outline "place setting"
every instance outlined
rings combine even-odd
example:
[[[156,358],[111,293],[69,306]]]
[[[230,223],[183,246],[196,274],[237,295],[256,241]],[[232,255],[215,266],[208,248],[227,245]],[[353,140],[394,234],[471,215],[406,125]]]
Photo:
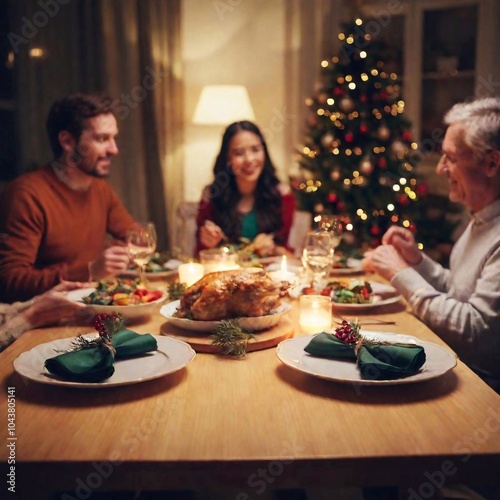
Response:
[[[14,370],[26,379],[45,384],[74,388],[99,389],[134,384],[151,380],[171,374],[187,366],[195,357],[196,353],[189,345],[177,339],[148,333],[140,334],[126,328],[122,315],[101,313],[94,317],[93,325],[96,332],[81,334],[76,337],[59,339],[41,344],[23,353],[13,361]]]
[[[303,335],[282,341],[277,347],[276,355],[282,363],[295,370],[320,378],[337,382],[364,385],[397,385],[428,380],[443,375],[456,366],[457,359],[454,353],[434,343],[421,340],[413,336],[405,334],[367,330],[363,326],[363,320],[349,320],[337,315],[332,316],[332,307],[329,297],[318,295],[304,295],[299,298],[299,326]],[[396,322],[368,319],[365,324],[386,325],[394,324]]]

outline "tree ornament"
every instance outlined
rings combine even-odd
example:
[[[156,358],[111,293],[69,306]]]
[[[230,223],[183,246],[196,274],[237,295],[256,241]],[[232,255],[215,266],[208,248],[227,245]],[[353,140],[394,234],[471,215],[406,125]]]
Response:
[[[387,166],[387,161],[385,157],[381,157],[378,161],[378,166],[382,168],[386,168]]]
[[[334,168],[331,173],[330,176],[330,178],[334,181],[338,181],[340,178],[341,174],[339,169],[338,168]]]
[[[320,93],[318,97],[318,102],[321,104],[326,104],[329,96],[325,93]]]
[[[381,232],[381,231],[380,227],[375,225],[371,227],[370,232],[373,236],[378,236]]]
[[[373,172],[374,168],[374,167],[373,163],[368,159],[370,158],[364,158],[360,165],[360,171],[365,175],[369,175]]]
[[[314,127],[317,126],[318,122],[318,118],[316,113],[310,113],[307,119],[307,122],[310,127]]]
[[[331,133],[327,133],[321,137],[321,142],[323,146],[323,147],[328,148],[331,146],[335,138],[333,134]]]
[[[329,203],[336,203],[338,201],[338,197],[336,193],[329,193],[328,195],[328,199]]]
[[[368,99],[368,98],[366,94],[361,94],[359,97],[359,101],[364,104],[367,103]]]
[[[390,135],[390,131],[388,127],[385,125],[381,125],[378,129],[377,134],[380,139],[385,141],[389,139]]]
[[[422,183],[418,185],[416,189],[417,194],[422,195],[426,195],[428,192],[428,186],[424,183]]]
[[[362,123],[359,128],[360,133],[364,134],[368,132],[369,129],[367,124],[366,123]]]
[[[323,213],[324,211],[324,205],[321,203],[319,203],[314,205],[314,211],[317,213]]]
[[[353,100],[349,97],[345,96],[340,100],[339,104],[339,108],[340,106],[341,110],[347,113],[353,110],[355,106],[355,104]]]
[[[402,141],[398,140],[397,140],[392,143],[391,148],[393,152],[397,155],[404,155],[407,149],[407,147]]]
[[[344,92],[342,88],[340,87],[335,87],[333,90],[333,94],[338,97],[342,95],[343,95]]]
[[[415,223],[413,222],[411,222],[409,226],[409,230],[414,233],[417,231],[417,227]]]
[[[347,132],[344,137],[345,141],[349,143],[352,143],[354,140],[354,134],[353,136],[352,132]]]
[[[400,194],[397,199],[399,204],[405,206],[403,205],[407,205],[409,202],[408,197],[405,195],[407,194]]]
[[[355,237],[353,233],[349,231],[345,231],[342,236],[342,241],[344,242],[348,245],[354,245],[355,241]]]
[[[401,136],[404,141],[409,142],[410,142],[412,138],[411,133],[409,130],[405,130],[404,132],[403,130],[402,136]]]

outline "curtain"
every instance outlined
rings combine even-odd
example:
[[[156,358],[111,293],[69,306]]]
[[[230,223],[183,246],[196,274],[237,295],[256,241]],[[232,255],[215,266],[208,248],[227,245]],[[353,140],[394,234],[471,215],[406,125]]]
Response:
[[[42,3],[35,0],[17,0],[12,2],[12,30],[27,41],[19,44],[16,59],[18,78],[17,99],[21,157],[19,173],[50,160],[50,153],[44,127],[45,119],[50,106],[55,99],[74,91],[105,91],[114,99],[119,131],[118,143],[120,152],[113,165],[110,181],[134,218],[140,221],[153,221],[157,225],[159,249],[168,249],[174,230],[175,207],[181,199],[183,190],[181,165],[183,100],[181,84],[181,59],[180,30],[181,0],[77,0],[63,4],[53,1],[53,11],[47,11],[42,8]],[[32,48],[43,48],[43,57],[33,58],[29,54]],[[26,26],[30,24],[34,27],[27,37]]]
[[[285,2],[285,93],[288,97],[289,113],[300,118],[292,121],[287,129],[286,143],[291,144],[294,149],[303,142],[307,117],[307,107],[305,103],[306,98],[314,94],[315,86],[320,74],[320,63],[322,59],[333,56],[338,43],[337,37],[341,21],[341,13],[345,11],[342,0],[290,0]]]

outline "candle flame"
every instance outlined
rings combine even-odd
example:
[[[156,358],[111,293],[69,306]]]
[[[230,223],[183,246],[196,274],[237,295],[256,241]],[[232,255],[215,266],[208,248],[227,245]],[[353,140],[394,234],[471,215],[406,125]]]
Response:
[[[281,267],[281,271],[283,272],[287,272],[287,259],[286,255],[283,255],[282,258]]]

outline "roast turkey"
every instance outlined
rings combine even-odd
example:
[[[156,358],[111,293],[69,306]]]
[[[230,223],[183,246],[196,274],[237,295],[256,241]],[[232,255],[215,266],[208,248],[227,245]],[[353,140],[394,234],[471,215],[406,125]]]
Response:
[[[239,317],[254,317],[268,315],[281,304],[282,296],[286,294],[288,286],[286,282],[279,284],[275,283],[264,270],[243,270],[224,271],[209,273],[186,290],[181,298],[179,307],[174,316],[181,318],[188,318],[206,321],[228,319]]]

